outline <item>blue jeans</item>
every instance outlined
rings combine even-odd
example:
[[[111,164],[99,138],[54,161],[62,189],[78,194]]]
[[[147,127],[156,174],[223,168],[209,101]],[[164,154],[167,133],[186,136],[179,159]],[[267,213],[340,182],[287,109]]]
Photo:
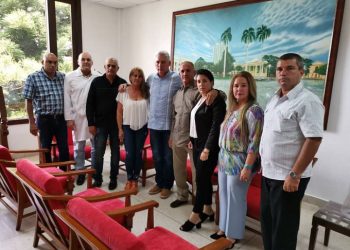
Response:
[[[36,120],[37,126],[39,130],[40,136],[40,141],[41,147],[49,150],[49,152],[45,153],[46,162],[52,162],[51,153],[51,146],[53,137],[55,136],[57,142],[57,146],[59,150],[59,161],[69,161],[69,152],[67,138],[67,129],[66,122],[63,115],[38,115]]]
[[[112,181],[116,180],[119,170],[120,149],[119,145],[118,130],[116,126],[112,126],[108,127],[96,127],[96,134],[93,139],[93,142],[95,150],[95,161],[93,166],[96,171],[94,175],[95,181],[103,181],[102,176],[103,167],[105,150],[108,137],[109,137],[110,147],[111,151],[110,168],[111,168],[110,173],[110,180]]]
[[[138,180],[143,163],[142,155],[143,151],[144,144],[148,133],[147,124],[139,130],[132,130],[129,125],[123,125],[124,136],[124,140],[126,153],[126,158],[125,162],[127,174],[127,180]]]
[[[82,140],[84,141],[75,141],[74,144],[74,158],[76,163],[75,165],[75,169],[78,170],[85,169],[85,152],[86,140]],[[91,138],[91,164],[94,165],[95,163],[94,159],[95,157],[95,152],[93,143]]]
[[[169,147],[168,142],[170,134],[170,130],[156,130],[150,129],[150,134],[151,144],[156,173],[156,178],[155,176],[156,183],[159,188],[170,189],[172,188],[174,180],[173,164],[172,157],[172,151]]]

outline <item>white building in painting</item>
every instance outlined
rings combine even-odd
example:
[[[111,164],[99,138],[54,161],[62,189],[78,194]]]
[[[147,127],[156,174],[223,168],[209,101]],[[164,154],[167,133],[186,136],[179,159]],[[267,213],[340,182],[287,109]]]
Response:
[[[213,49],[213,63],[215,64],[219,63],[222,58],[222,56],[225,50],[225,44],[222,42],[218,42],[220,43],[216,43]]]

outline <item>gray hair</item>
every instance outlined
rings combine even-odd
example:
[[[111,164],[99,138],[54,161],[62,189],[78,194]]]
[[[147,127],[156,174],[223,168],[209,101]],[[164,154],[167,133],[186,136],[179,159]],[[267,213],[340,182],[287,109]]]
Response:
[[[111,61],[115,63],[116,63],[117,67],[119,67],[118,60],[116,58],[112,57],[108,57],[107,59],[106,57],[105,64],[106,66],[106,62]]]
[[[170,56],[168,52],[163,50],[164,51],[160,51],[156,54],[156,58],[161,55],[166,57],[167,60],[170,61]]]

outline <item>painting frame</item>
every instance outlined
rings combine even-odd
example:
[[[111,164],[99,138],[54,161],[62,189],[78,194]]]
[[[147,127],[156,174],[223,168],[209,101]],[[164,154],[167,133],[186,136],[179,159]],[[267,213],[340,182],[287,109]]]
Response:
[[[333,0],[335,5],[334,11],[333,22],[331,29],[331,35],[329,45],[328,61],[326,61],[326,66],[325,75],[322,76],[323,82],[323,103],[325,108],[324,123],[324,128],[326,131],[328,121],[332,92],[338,49],[342,24],[345,0]],[[232,8],[233,9],[248,6],[253,6],[254,4],[258,4],[262,5],[266,3],[273,2],[279,0],[239,0],[235,1],[227,2],[183,10],[173,12],[172,21],[172,38],[171,49],[172,69],[177,70],[176,68],[177,46],[177,37],[180,36],[178,30],[182,29],[181,24],[186,29],[184,22],[179,23],[182,17],[191,17],[191,15],[197,15],[200,13],[213,13],[219,15],[220,11],[224,9],[228,11]],[[226,57],[225,59],[224,68],[226,67]],[[288,52],[296,52],[294,51],[285,51]],[[223,73],[225,77],[225,69]],[[227,43],[225,48],[228,48]],[[269,75],[268,70],[265,70]]]

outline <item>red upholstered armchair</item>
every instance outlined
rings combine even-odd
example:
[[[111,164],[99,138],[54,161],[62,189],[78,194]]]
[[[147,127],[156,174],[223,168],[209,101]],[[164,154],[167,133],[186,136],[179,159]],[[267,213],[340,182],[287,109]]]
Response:
[[[119,208],[123,208],[130,205],[130,195],[136,194],[136,190],[131,190],[119,192],[109,193],[99,188],[88,188],[84,191],[73,195],[66,195],[64,190],[59,182],[59,176],[71,176],[84,173],[88,174],[88,186],[91,186],[91,176],[94,172],[93,169],[74,171],[69,171],[58,174],[54,176],[46,172],[28,160],[19,160],[17,164],[17,172],[14,168],[10,172],[20,181],[30,200],[36,209],[37,215],[36,227],[33,246],[37,248],[39,239],[40,238],[56,249],[68,249],[69,231],[68,227],[59,219],[54,215],[53,210],[65,208],[67,202],[74,197],[82,197],[92,203],[96,209],[106,212]],[[130,228],[131,224],[132,215],[127,216],[121,216],[115,219],[121,224]],[[118,198],[125,197],[125,202]],[[73,178],[68,179],[74,182]]]
[[[124,250],[128,249],[147,250],[161,250],[165,249],[170,250],[178,249],[185,250],[199,249],[175,234],[161,227],[153,227],[153,208],[158,206],[158,202],[150,201],[143,204],[135,205],[133,213],[139,211],[143,208],[148,208],[148,221],[146,231],[137,237],[112,219],[114,216],[129,213],[126,209],[124,211],[118,210],[107,215],[93,206],[89,203],[80,198],[76,198],[69,201],[66,210],[54,210],[59,218],[70,227],[71,239],[70,245],[72,249],[77,249],[80,241],[83,249],[97,249],[101,250],[112,249]],[[200,249],[217,249],[215,250],[225,249],[231,245],[229,240],[222,238]],[[94,220],[90,219],[94,216]]]
[[[74,160],[74,146],[72,130],[69,128],[67,128],[67,134],[68,138],[67,138],[69,153],[69,158],[70,160]],[[53,140],[51,151],[51,156],[53,161],[59,161],[59,151],[56,143],[56,139],[54,137]],[[85,159],[87,160],[91,158],[91,146],[86,145],[85,148]]]
[[[10,174],[9,169],[16,167],[16,163],[10,154],[37,153],[42,154],[42,156],[40,159],[44,159],[43,154],[49,150],[45,149],[29,150],[24,150],[10,151],[4,146],[0,145],[0,202],[14,214],[15,214],[17,218],[16,227],[16,231],[20,230],[21,224],[23,218],[35,213],[31,211],[24,212],[27,208],[31,207],[31,204],[21,185],[17,185],[16,179]],[[55,166],[48,164],[44,164],[43,166],[47,172],[54,173],[63,172]],[[61,177],[60,180],[64,188],[66,189],[65,184],[66,178]],[[67,162],[68,164],[72,164],[74,162]]]
[[[146,179],[155,176],[155,173],[147,175],[147,170],[153,169],[154,167],[153,156],[150,141],[150,135],[149,131],[145,141],[143,151],[143,159],[144,163],[141,170],[141,176],[142,186],[145,186],[146,184]],[[123,147],[120,151],[120,161],[124,162],[121,165],[120,163],[121,168],[119,169],[126,171],[125,167],[126,152],[124,148]]]

